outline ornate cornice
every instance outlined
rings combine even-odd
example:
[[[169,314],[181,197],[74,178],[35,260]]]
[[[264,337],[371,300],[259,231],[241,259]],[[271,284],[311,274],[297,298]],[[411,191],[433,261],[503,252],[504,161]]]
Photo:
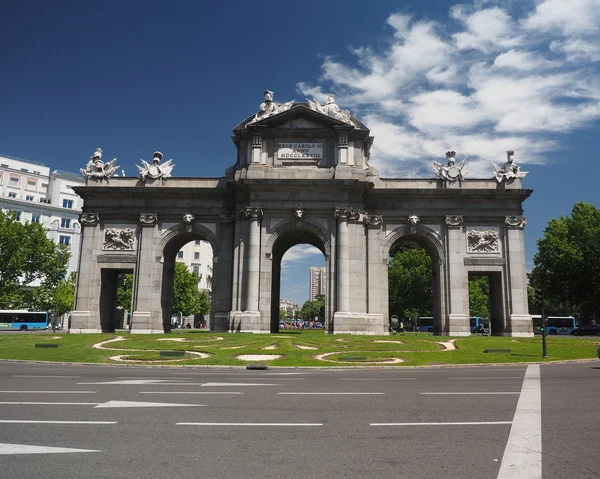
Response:
[[[343,221],[358,220],[360,217],[360,211],[349,208],[336,208],[334,212],[334,216],[339,220]]]
[[[82,213],[79,218],[79,221],[82,226],[96,226],[99,220],[99,214],[97,213]]]
[[[509,216],[505,216],[505,223],[507,227],[512,228],[516,228],[523,229],[526,225],[527,224],[526,217],[519,215],[513,215]]]

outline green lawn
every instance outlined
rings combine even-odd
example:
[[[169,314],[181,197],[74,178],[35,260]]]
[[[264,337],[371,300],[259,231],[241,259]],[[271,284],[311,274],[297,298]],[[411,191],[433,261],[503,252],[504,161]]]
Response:
[[[263,361],[272,366],[333,366],[366,365],[413,366],[435,364],[460,364],[534,362],[542,361],[542,337],[526,338],[514,338],[475,336],[459,338],[435,337],[425,333],[385,336],[328,335],[320,331],[287,331],[276,334],[239,334],[187,331],[162,335],[131,335],[127,333],[103,334],[23,334],[17,333],[0,335],[0,359],[12,359],[116,364],[135,361],[152,364],[195,365],[223,365],[242,366],[264,360],[249,358],[239,358],[240,355],[270,355],[272,359]],[[599,338],[582,338],[554,336],[547,338],[548,361],[596,358]],[[185,357],[160,357],[160,351],[186,351]],[[447,350],[440,342],[455,340],[456,350]],[[484,353],[484,349],[511,349],[511,353]],[[57,343],[57,348],[38,348],[36,344]],[[103,345],[106,349],[93,348],[95,344],[116,339]],[[121,359],[109,359],[116,355]],[[203,353],[200,357],[192,352]],[[276,360],[272,355],[280,355]]]

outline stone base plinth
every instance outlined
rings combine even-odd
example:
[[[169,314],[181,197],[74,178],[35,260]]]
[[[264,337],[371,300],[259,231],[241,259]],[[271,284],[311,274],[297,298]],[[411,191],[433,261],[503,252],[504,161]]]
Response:
[[[230,314],[228,313],[215,313],[210,324],[210,331],[225,332],[229,331],[228,325]]]
[[[261,333],[269,333],[271,329],[261,330],[261,313],[258,311],[238,311],[230,313],[229,332]]]
[[[99,321],[92,319],[90,311],[72,311],[69,318],[68,324],[68,328],[69,332],[101,332],[101,328],[99,328]]]
[[[152,313],[147,311],[134,311],[131,316],[130,333],[135,334],[160,334],[165,332],[162,322],[162,318],[153,317]]]
[[[333,319],[333,334],[377,335],[384,335],[388,333],[388,328],[385,322],[382,314],[353,313],[351,312],[335,312]]]
[[[466,314],[461,313],[461,314],[452,313],[448,315],[448,331],[443,331],[441,335],[456,336],[471,336],[470,324],[469,319]]]
[[[531,317],[529,314],[510,314],[510,325],[507,331],[503,334],[504,336],[519,337],[534,337],[533,329],[533,325]]]

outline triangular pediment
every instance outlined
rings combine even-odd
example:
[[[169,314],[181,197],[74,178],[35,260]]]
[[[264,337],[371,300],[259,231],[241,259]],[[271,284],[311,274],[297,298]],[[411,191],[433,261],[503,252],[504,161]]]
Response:
[[[339,126],[360,129],[367,129],[359,122],[352,117],[353,125],[344,122],[310,109],[306,104],[296,104],[289,109],[257,121],[253,121],[255,117],[254,115],[248,118],[235,127],[234,131],[254,126],[259,126],[271,128],[296,129],[317,129],[330,128],[333,126]]]

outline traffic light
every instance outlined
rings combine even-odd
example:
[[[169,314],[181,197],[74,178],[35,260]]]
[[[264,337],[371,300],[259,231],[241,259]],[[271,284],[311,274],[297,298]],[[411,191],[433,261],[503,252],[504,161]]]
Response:
[[[540,305],[543,305],[544,303],[544,295],[542,290],[540,290],[536,289],[534,294],[535,302]]]

